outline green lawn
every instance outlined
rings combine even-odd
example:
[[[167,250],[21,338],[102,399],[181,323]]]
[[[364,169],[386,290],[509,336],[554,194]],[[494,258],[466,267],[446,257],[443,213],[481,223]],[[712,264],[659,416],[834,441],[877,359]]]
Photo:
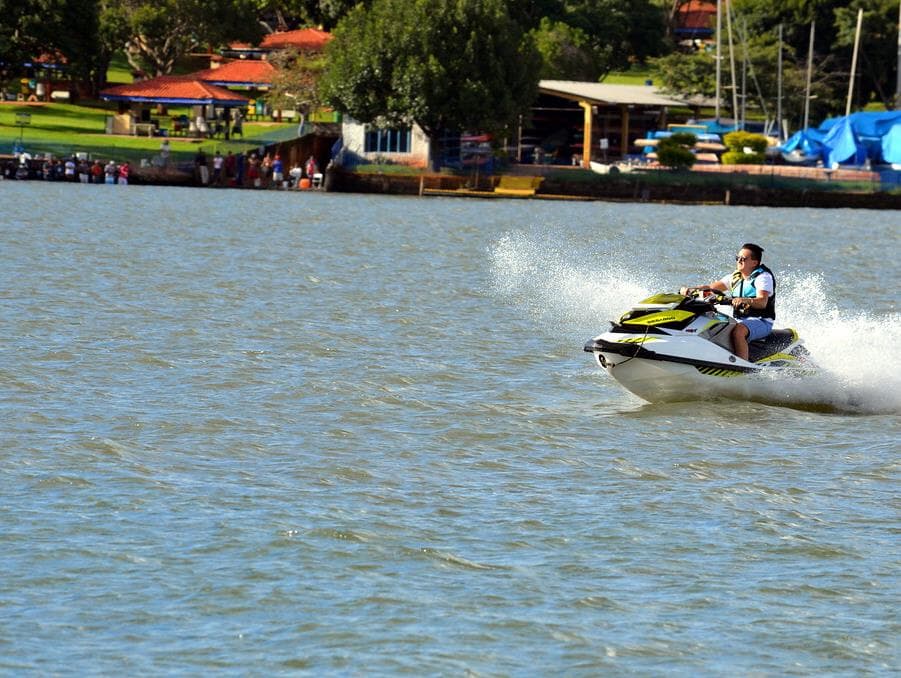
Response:
[[[150,159],[159,153],[161,139],[157,137],[142,137],[105,134],[106,118],[116,112],[115,104],[87,102],[82,105],[50,103],[38,105],[6,103],[0,105],[0,155],[12,153],[21,138],[23,147],[32,154],[51,154],[60,158],[78,152],[86,152],[93,158],[123,160],[137,163],[142,159]],[[242,153],[268,143],[297,126],[292,123],[278,124],[244,121],[244,138],[237,140],[171,138],[171,157],[175,162],[191,160],[201,145],[209,155],[216,151]],[[160,119],[160,127],[172,129],[171,117],[191,113],[188,108],[169,108],[168,115],[152,117]],[[26,114],[31,117],[28,125],[19,126],[17,114]]]
[[[644,85],[647,80],[653,80],[653,76],[649,67],[645,66],[635,66],[627,71],[622,71],[612,72],[605,77],[603,81],[606,84]]]

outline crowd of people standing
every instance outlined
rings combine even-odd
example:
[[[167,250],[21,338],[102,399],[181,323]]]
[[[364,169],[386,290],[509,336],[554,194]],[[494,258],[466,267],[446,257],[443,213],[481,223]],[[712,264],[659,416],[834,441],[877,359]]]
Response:
[[[246,153],[235,153],[229,150],[225,156],[218,150],[210,158],[201,147],[195,155],[193,163],[195,183],[202,186],[219,187],[239,187],[265,189],[311,188],[320,186],[323,178],[315,158],[311,155],[305,163],[287,168],[279,153],[265,153],[254,150]],[[51,181],[79,182],[86,184],[109,184],[128,185],[133,170],[129,162],[90,160],[82,154],[64,158],[32,158],[30,154],[23,152],[0,163],[0,179],[41,179]],[[159,168],[170,167],[168,139],[161,146],[159,160],[153,163]]]
[[[198,183],[205,186],[224,187],[275,188],[281,189],[294,188],[308,188],[321,182],[322,178],[316,159],[311,155],[303,165],[296,165],[287,170],[280,154],[251,152],[234,154],[231,150],[224,156],[217,150],[210,159],[201,147],[194,158],[195,177]]]
[[[100,160],[91,161],[83,157],[71,156],[67,158],[55,158],[33,159],[29,154],[23,153],[14,159],[9,159],[3,163],[0,178],[7,179],[41,179],[49,181],[58,181],[79,182],[85,184],[109,184],[128,185],[132,167],[128,161],[117,163],[112,160],[104,163]]]

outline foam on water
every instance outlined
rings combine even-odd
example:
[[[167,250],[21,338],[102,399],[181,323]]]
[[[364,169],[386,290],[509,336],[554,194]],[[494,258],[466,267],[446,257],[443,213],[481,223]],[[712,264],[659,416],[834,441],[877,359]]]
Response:
[[[901,413],[901,314],[841,310],[832,300],[842,298],[840,290],[830,290],[829,281],[817,274],[777,272],[779,302],[777,327],[792,327],[800,333],[818,369],[817,375],[789,380],[760,379],[761,399],[782,404],[798,404],[845,412],[876,413]],[[579,250],[566,246],[547,232],[508,232],[490,248],[493,294],[526,310],[549,331],[564,335],[567,341],[578,343],[607,329],[607,321],[618,317],[633,303],[656,292],[674,290],[679,284],[654,271],[642,270],[635,257],[606,245],[603,254],[591,249]]]

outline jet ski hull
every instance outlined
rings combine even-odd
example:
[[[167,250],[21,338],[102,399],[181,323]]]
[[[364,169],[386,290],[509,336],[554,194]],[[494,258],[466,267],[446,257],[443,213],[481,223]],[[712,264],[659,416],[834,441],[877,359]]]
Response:
[[[622,386],[639,397],[650,402],[663,402],[686,401],[723,397],[747,399],[752,393],[751,373],[722,368],[703,367],[693,364],[641,358],[633,358],[618,362],[611,360],[611,356],[598,353],[598,363]]]

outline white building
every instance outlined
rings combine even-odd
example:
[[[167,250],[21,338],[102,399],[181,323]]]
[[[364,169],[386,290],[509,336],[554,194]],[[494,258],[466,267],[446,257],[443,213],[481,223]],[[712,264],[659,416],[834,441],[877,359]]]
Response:
[[[342,150],[343,160],[346,164],[359,163],[387,163],[408,165],[414,167],[425,168],[429,166],[429,139],[417,125],[398,128],[381,128],[375,125],[361,123],[344,115],[342,126],[343,149]]]

